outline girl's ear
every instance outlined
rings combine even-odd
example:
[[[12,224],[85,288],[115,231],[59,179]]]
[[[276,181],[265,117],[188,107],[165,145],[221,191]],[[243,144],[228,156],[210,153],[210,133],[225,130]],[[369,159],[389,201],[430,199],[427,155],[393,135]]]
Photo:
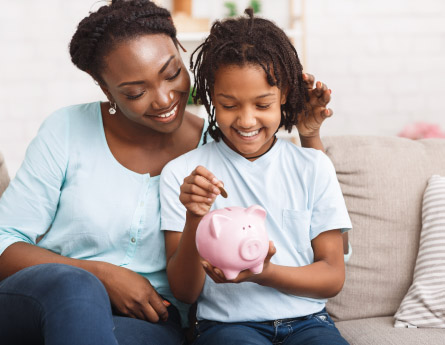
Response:
[[[287,102],[287,98],[289,90],[289,89],[287,86],[285,87],[281,90],[281,101],[280,99],[281,105],[283,105]]]

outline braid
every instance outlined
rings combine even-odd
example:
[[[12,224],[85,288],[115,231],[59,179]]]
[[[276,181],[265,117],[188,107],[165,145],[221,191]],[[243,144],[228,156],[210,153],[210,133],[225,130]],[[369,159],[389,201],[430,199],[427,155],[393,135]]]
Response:
[[[217,142],[221,137],[221,133],[216,124],[211,94],[215,80],[214,76],[217,69],[224,65],[258,65],[264,70],[269,85],[278,87],[283,91],[287,91],[286,103],[281,108],[281,121],[280,125],[290,132],[293,126],[297,124],[297,114],[302,111],[306,112],[306,102],[309,97],[302,78],[302,67],[296,50],[284,32],[271,21],[253,16],[252,8],[245,11],[248,16],[235,19],[229,19],[217,21],[213,24],[209,35],[206,39],[193,53],[191,57],[190,68],[193,73],[195,82],[194,87],[196,91],[194,98],[195,103],[200,102],[204,105],[209,116],[209,125],[208,132]]]
[[[173,24],[169,11],[156,5],[152,2],[148,0],[115,0],[109,5],[103,6],[81,21],[69,45],[69,49],[72,62],[80,69],[88,73],[100,82],[103,82],[101,76],[104,66],[104,57],[119,43],[146,34],[165,34],[171,37],[176,44],[178,43],[176,37],[176,30]]]

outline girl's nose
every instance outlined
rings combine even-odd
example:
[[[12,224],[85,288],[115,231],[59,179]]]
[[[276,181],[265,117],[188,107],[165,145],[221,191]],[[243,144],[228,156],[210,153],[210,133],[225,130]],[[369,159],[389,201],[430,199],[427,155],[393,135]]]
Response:
[[[252,111],[248,110],[250,111],[244,111],[240,114],[239,115],[237,121],[237,125],[242,128],[246,128],[246,129],[254,127],[256,124],[256,118]]]

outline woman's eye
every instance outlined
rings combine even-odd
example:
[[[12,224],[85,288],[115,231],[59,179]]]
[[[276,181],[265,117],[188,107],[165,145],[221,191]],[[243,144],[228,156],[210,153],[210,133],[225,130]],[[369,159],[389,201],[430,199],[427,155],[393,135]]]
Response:
[[[270,106],[270,104],[265,105],[261,105],[259,104],[256,106],[260,109],[268,109]]]
[[[169,81],[173,80],[180,74],[181,70],[181,68],[179,68],[176,73],[172,76],[167,78],[166,80],[170,80]]]
[[[146,91],[142,92],[136,95],[126,95],[127,99],[133,100],[137,99],[142,96],[145,92]]]

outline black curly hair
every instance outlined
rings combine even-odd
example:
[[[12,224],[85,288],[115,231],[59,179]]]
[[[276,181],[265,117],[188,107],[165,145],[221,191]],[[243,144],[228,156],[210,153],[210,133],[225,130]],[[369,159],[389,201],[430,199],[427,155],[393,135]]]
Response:
[[[209,116],[209,125],[208,132],[214,140],[219,141],[222,134],[216,124],[211,94],[215,80],[215,72],[220,66],[233,65],[241,66],[250,65],[258,65],[264,70],[269,84],[287,91],[287,101],[281,108],[281,121],[280,126],[291,132],[292,128],[298,121],[298,113],[307,111],[305,105],[308,98],[308,92],[304,85],[302,74],[302,67],[296,50],[283,30],[269,20],[253,16],[253,10],[249,8],[244,11],[249,16],[217,21],[212,25],[210,34],[207,38],[191,55],[190,68],[194,75],[194,87],[195,91],[194,102],[203,104]]]
[[[142,35],[151,34],[164,34],[170,36],[177,47],[178,43],[176,36],[176,30],[169,11],[160,7],[148,0],[113,0],[111,4],[100,7],[96,12],[91,13],[80,22],[75,33],[72,38],[69,47],[72,62],[81,70],[87,72],[96,80],[100,83],[104,83],[101,74],[105,66],[104,59],[110,51],[114,48],[116,44],[129,40]]]

